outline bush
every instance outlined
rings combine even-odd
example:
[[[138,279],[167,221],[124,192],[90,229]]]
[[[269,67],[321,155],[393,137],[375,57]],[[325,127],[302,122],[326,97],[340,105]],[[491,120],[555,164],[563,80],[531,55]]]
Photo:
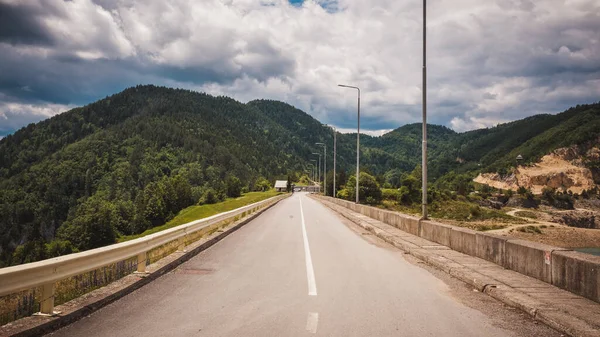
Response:
[[[398,201],[403,204],[405,205],[409,205],[412,204],[413,201],[411,197],[411,193],[408,187],[406,186],[402,186],[399,190],[399,197]]]
[[[517,230],[524,233],[538,234],[542,234],[541,228],[534,226],[529,225],[531,226],[526,226],[518,228]]]
[[[200,201],[200,204],[213,204],[219,201],[218,200],[217,194],[215,190],[211,188],[207,188],[204,193]]]
[[[519,211],[515,212],[515,215],[521,217],[525,217],[535,219],[539,218],[538,217],[534,212],[528,211]]]
[[[340,190],[337,193],[337,198],[343,199],[346,200],[351,200],[349,191],[345,188]]]
[[[482,215],[482,211],[480,207],[475,205],[469,208],[470,217],[473,218],[478,218]]]
[[[77,252],[77,249],[73,246],[71,242],[67,240],[57,240],[52,241],[46,245],[46,254],[47,258],[51,258],[69,254]]]
[[[529,190],[523,186],[520,186],[518,189],[517,193],[521,195],[526,195]]]
[[[572,194],[565,193],[561,193],[552,188],[545,187],[542,191],[542,197],[547,203],[547,204],[560,209],[574,209],[574,202]]]
[[[58,238],[75,243],[77,248],[81,250],[85,250],[104,246],[115,242],[117,234],[114,225],[120,221],[119,214],[116,210],[113,204],[98,197],[93,197],[88,199],[74,211],[73,216],[60,227],[58,231]]]
[[[544,187],[542,191],[542,198],[546,200],[551,203],[553,202],[555,194],[555,189],[548,187]]]
[[[386,188],[382,189],[382,199],[386,200],[399,201],[400,201],[400,197],[401,195],[399,190],[397,189]]]
[[[271,187],[271,183],[263,177],[260,177],[256,182],[254,188],[255,191],[264,191],[262,192],[269,190]]]
[[[238,178],[234,176],[229,176],[226,180],[226,194],[228,197],[235,198],[241,196],[242,184],[239,178]]]
[[[361,203],[376,204],[381,202],[382,198],[382,192],[379,185],[374,177],[364,172],[361,171],[359,181],[359,200]],[[355,177],[351,176],[348,180],[346,186],[346,190],[348,190],[350,196],[350,200],[355,200],[356,196],[355,188],[356,182]]]

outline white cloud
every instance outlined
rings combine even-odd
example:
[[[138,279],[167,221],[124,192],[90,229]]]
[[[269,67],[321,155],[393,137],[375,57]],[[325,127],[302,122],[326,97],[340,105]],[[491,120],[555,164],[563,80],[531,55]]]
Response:
[[[379,130],[361,130],[359,133],[377,137],[381,136],[394,130],[392,129],[383,129]],[[352,133],[356,133],[356,129],[344,128],[336,128],[336,132],[337,131],[341,133],[347,133],[345,134]]]
[[[73,108],[74,106],[58,104],[33,104],[11,103],[4,103],[0,100],[0,137],[30,123],[37,122]],[[0,94],[0,99],[4,98]]]
[[[299,8],[284,0],[173,0],[111,0],[31,1],[55,43],[41,46],[13,45],[21,53],[39,55],[41,61],[67,53],[85,61],[106,60],[127,62],[141,81],[149,76],[157,83],[189,88],[230,96],[243,101],[259,98],[270,98],[286,101],[308,112],[323,122],[351,129],[355,119],[356,91],[336,87],[338,83],[361,86],[361,121],[367,129],[386,130],[421,119],[421,2],[412,0],[373,0],[305,1]],[[429,122],[448,125],[458,131],[489,126],[543,112],[558,112],[572,105],[597,100],[600,77],[600,4],[597,0],[489,0],[431,0],[428,4],[428,84]],[[79,67],[73,75],[81,82],[87,96],[97,87],[99,99],[118,84],[119,76],[88,84],[87,78],[95,78]],[[44,84],[54,72],[50,69],[38,74]],[[36,86],[19,78],[18,85],[40,91]],[[61,72],[71,75],[68,61]],[[128,73],[126,84],[137,78]]]

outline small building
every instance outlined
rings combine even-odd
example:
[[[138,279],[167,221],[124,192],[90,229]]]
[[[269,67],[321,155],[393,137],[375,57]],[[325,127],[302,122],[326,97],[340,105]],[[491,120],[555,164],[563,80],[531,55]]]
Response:
[[[286,192],[287,190],[287,181],[285,180],[277,180],[275,183],[275,190],[278,192]]]

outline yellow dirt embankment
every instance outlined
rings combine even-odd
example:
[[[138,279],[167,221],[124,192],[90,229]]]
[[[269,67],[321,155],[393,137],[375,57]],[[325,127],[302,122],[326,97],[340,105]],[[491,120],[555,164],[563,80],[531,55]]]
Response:
[[[541,194],[544,187],[549,187],[561,190],[565,189],[574,193],[580,193],[584,190],[588,190],[595,187],[591,171],[585,167],[579,166],[581,159],[576,156],[571,148],[563,148],[543,157],[540,161],[532,166],[520,166],[516,169],[514,174],[504,178],[500,178],[499,174],[491,173],[481,174],[474,179],[475,182],[488,185],[496,188],[515,191],[521,186],[528,188],[535,194]]]

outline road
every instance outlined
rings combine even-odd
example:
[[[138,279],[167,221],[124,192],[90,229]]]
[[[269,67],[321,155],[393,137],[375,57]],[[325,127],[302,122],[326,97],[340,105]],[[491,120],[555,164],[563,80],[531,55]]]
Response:
[[[343,222],[338,215],[303,193],[297,193],[278,204],[236,232],[159,279],[87,317],[52,334],[58,336],[338,336],[520,336],[535,334],[530,331],[524,333],[511,327],[516,323],[497,324],[498,318],[465,304],[444,281],[418,265],[407,261],[402,253],[395,249],[371,242]],[[546,330],[540,330],[539,335],[548,335]]]

